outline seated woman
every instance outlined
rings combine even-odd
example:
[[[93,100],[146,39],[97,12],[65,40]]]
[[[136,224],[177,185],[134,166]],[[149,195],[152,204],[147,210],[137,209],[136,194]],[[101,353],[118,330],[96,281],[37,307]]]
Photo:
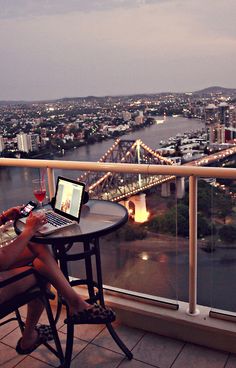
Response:
[[[69,308],[70,317],[74,323],[105,323],[114,321],[115,316],[111,309],[89,304],[73,289],[59,268],[54,258],[47,245],[30,242],[30,240],[40,227],[47,222],[43,212],[35,213],[31,213],[27,219],[23,232],[9,245],[0,249],[0,280],[6,279],[32,267],[49,281],[66,301]],[[16,349],[19,354],[28,354],[34,350],[42,341],[36,328],[36,326],[44,308],[41,301],[33,301],[28,304],[25,329],[22,337],[17,344]],[[11,285],[0,289],[0,303],[1,303],[14,296],[25,291],[34,285],[36,282],[34,275],[30,275],[22,280],[18,281]],[[18,219],[20,212],[20,207],[16,207],[6,210],[0,217],[0,225],[4,224],[8,221]]]

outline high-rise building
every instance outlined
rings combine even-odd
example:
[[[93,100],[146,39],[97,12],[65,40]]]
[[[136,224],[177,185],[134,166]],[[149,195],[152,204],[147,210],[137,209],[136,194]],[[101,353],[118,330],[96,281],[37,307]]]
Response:
[[[0,136],[0,152],[2,152],[4,150],[5,146],[5,144],[2,136]]]
[[[229,105],[225,102],[221,102],[218,106],[218,115],[220,124],[225,126],[228,127],[229,125]]]
[[[27,153],[31,151],[37,151],[39,147],[39,135],[35,134],[29,135],[22,133],[17,135],[17,142],[18,148],[19,150]]]
[[[39,135],[37,134],[31,134],[30,137],[31,145],[31,149],[29,150],[34,151],[38,151],[39,147],[39,143],[40,143],[39,139]]]
[[[217,108],[214,104],[210,104],[205,107],[205,122],[209,124],[216,123],[217,123],[218,117]]]
[[[140,115],[136,116],[135,121],[136,125],[137,123],[138,125],[143,124],[144,120],[144,118],[143,111],[139,111],[139,114]]]
[[[29,153],[30,149],[29,139],[27,134],[26,134],[21,133],[17,135],[17,146],[20,152],[21,151]]]

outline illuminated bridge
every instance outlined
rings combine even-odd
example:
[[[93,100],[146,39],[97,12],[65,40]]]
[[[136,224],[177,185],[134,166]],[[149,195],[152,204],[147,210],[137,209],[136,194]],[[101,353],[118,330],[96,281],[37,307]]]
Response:
[[[173,176],[153,175],[127,174],[106,172],[108,173],[96,172],[87,172],[78,179],[86,182],[90,198],[96,198],[114,201],[121,201],[121,200],[139,193],[156,185],[161,184],[174,178]],[[117,139],[114,143],[100,159],[99,162],[120,163],[147,164],[170,165],[175,163],[171,160],[162,156],[143,143],[140,139],[136,140],[123,140]]]
[[[78,179],[86,182],[87,188],[89,192],[90,198],[96,198],[114,201],[119,201],[142,192],[154,186],[167,183],[176,178],[174,176],[166,175],[147,175],[120,173],[87,172]],[[172,165],[176,164],[172,160],[163,156],[149,147],[140,140],[125,140],[117,139],[114,143],[100,159],[99,162],[145,164]],[[209,155],[197,160],[189,162],[183,165],[195,166],[196,165],[205,166],[214,165],[228,157],[236,154],[236,147],[232,147],[225,150]]]

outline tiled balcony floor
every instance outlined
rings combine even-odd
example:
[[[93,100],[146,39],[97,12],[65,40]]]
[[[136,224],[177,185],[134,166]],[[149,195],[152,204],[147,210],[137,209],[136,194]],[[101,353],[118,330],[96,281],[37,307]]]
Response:
[[[236,368],[236,355],[214,350],[150,333],[144,331],[131,328],[116,323],[115,326],[118,333],[128,347],[132,350],[134,357],[132,361],[128,361],[114,343],[108,332],[104,326],[92,326],[86,325],[80,326],[76,326],[73,359],[71,366],[73,368],[79,367],[84,368],[146,368],[150,367],[169,368]],[[43,346],[28,356],[21,356],[16,353],[14,348],[20,335],[16,322],[12,322],[0,328],[0,367],[5,368],[47,368],[59,366],[58,362],[50,352]],[[64,316],[62,316],[59,325],[60,336],[64,348],[65,345],[65,327],[63,324]],[[40,321],[46,323],[45,317]]]

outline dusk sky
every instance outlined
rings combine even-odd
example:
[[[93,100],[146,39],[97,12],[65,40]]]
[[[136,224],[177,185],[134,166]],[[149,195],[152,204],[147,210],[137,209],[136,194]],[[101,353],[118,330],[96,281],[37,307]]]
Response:
[[[192,91],[215,85],[232,88],[236,88],[236,0],[64,0],[0,0],[0,100],[31,100],[93,95],[98,96],[123,94]]]

